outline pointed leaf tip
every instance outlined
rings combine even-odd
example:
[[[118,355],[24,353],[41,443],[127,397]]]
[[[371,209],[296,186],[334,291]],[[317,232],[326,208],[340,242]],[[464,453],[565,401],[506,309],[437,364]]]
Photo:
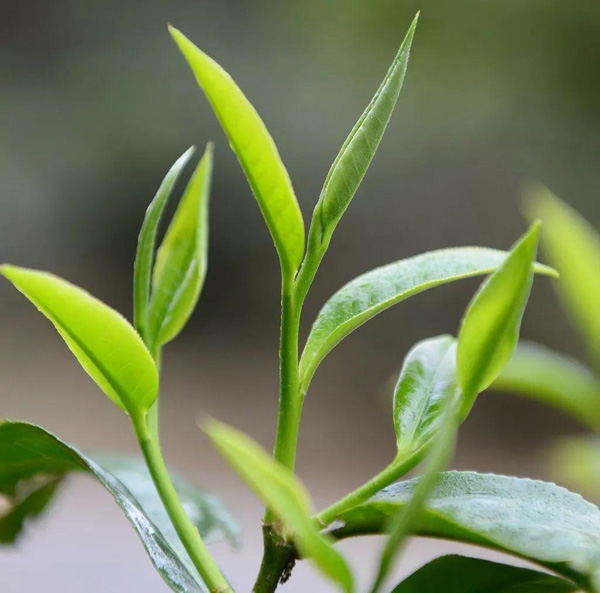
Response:
[[[121,314],[80,288],[50,273],[13,266],[3,265],[1,271],[26,298],[46,317],[50,320],[84,369],[111,400],[132,416],[143,414],[153,405],[158,393],[158,371],[148,350],[138,333]],[[128,364],[123,366],[124,359]]]
[[[284,274],[295,275],[303,259],[305,244],[304,221],[288,174],[274,141],[256,110],[229,74],[214,60],[195,45],[179,30],[171,28],[170,33],[193,72],[199,85],[210,103],[248,180],[276,247]]]

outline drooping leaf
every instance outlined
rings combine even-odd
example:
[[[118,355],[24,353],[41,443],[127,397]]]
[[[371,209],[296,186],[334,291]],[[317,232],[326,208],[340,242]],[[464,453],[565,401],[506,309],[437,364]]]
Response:
[[[600,510],[580,496],[554,484],[526,479],[468,472],[447,472],[442,474],[426,505],[426,509],[416,533],[426,536],[439,537],[489,547],[530,560],[573,580],[584,588],[589,588],[591,581],[597,586],[600,573]],[[340,527],[331,533],[338,538],[385,532],[389,525],[389,518],[408,502],[419,480],[407,480],[386,488],[366,502],[338,516]]]
[[[422,567],[398,585],[392,593],[459,593],[571,593],[578,590],[577,586],[565,580],[546,573],[476,558],[450,555],[436,559]]]
[[[547,454],[548,464],[554,476],[563,483],[579,492],[591,497],[595,501],[600,501],[600,440],[598,436],[583,435],[579,436],[562,437],[552,444]]]
[[[134,326],[148,344],[148,340],[146,334],[151,278],[157,231],[166,204],[178,177],[194,152],[195,148],[191,147],[178,159],[167,173],[146,212],[139,235],[134,270]]]
[[[327,176],[318,202],[314,210],[310,233],[318,233],[320,251],[326,249],[332,234],[342,216],[355,194],[376,152],[392,114],[401,90],[408,64],[410,51],[418,19],[417,14],[391,66],[376,93],[345,141]]]
[[[329,537],[321,534],[311,519],[312,512],[310,498],[304,486],[288,468],[276,462],[254,441],[237,430],[212,420],[205,429],[215,446],[232,467],[254,492],[283,522],[301,555],[312,559],[323,574],[341,586],[344,591],[353,591],[353,576],[344,559],[334,548]]]
[[[206,95],[230,142],[232,148],[238,158],[260,207],[277,249],[283,269],[292,275],[298,270],[304,254],[304,222],[289,176],[273,140],[257,112],[227,72],[211,58],[199,49],[177,29],[170,27],[170,32],[193,71],[198,83]]]
[[[159,529],[162,534],[179,552],[184,550],[154,486],[151,476],[145,463],[141,457],[119,454],[105,454],[95,455],[95,462],[106,472],[118,479],[128,490],[143,510],[146,515]],[[199,489],[177,473],[169,471],[170,477],[189,518],[196,527],[206,543],[226,541],[234,548],[238,548],[240,544],[240,528],[225,505],[214,495]]]
[[[468,414],[478,394],[485,390],[496,378],[504,366],[510,359],[517,345],[521,322],[531,289],[534,274],[532,266],[536,255],[539,230],[539,224],[535,222],[530,229],[515,245],[504,263],[484,281],[469,305],[462,320],[458,337],[457,360],[457,377],[464,396],[462,414],[463,418]]]
[[[207,589],[194,569],[172,527],[152,482],[142,461],[128,458],[105,458],[101,466],[42,428],[27,423],[4,421],[0,423],[0,492],[9,502],[8,512],[0,518],[0,542],[7,543],[15,541],[25,525],[43,511],[58,486],[68,474],[75,472],[87,473],[97,479],[109,492],[123,511],[140,538],[154,565],[171,589],[179,593],[207,593]],[[186,510],[202,535],[209,540],[225,538],[236,542],[237,528],[229,513],[215,498],[196,489],[179,478],[174,482]]]
[[[156,263],[154,268],[149,316],[149,332],[150,340],[153,345],[160,346],[173,339],[186,324],[196,305],[206,276],[208,247],[208,208],[212,169],[212,144],[209,144],[186,189],[157,254]]]
[[[456,380],[456,340],[451,336],[446,335],[424,340],[415,345],[406,356],[394,393],[394,423],[399,454],[407,454],[426,445],[439,431],[444,417],[445,403],[458,394],[458,386]]]
[[[344,286],[330,298],[321,310],[312,328],[302,355],[301,366],[302,387],[305,391],[316,369],[325,356],[344,338],[365,322],[395,304],[427,289],[457,280],[490,273],[503,263],[507,255],[504,251],[474,247],[460,247],[430,252],[386,265],[361,275]],[[536,272],[555,276],[554,270],[536,263]]]
[[[138,333],[120,314],[83,290],[53,275],[43,272],[5,265],[0,268],[0,272],[16,286],[54,325],[82,366],[109,398],[116,404],[131,415],[143,415],[152,405],[156,399],[158,391],[158,373],[154,362],[147,348]]]
[[[381,554],[379,569],[371,593],[378,593],[388,575],[406,540],[421,522],[426,502],[439,478],[440,472],[446,468],[453,454],[459,422],[458,413],[460,409],[460,392],[457,390],[453,372],[451,381],[455,386],[451,389],[446,391],[437,407],[441,408],[436,415],[437,427],[430,436],[431,444],[425,468],[418,481],[407,504],[399,509],[390,519],[389,526],[389,536]],[[452,341],[443,345],[442,359],[451,351],[451,358],[455,358],[454,345]]]
[[[524,395],[563,410],[594,430],[600,429],[600,379],[584,365],[578,361],[540,345],[521,341],[513,356],[492,385],[493,389]]]
[[[594,360],[600,369],[600,234],[577,212],[554,195],[546,187],[539,187],[528,194],[527,209],[531,216],[542,220],[544,224],[541,239],[541,244],[548,257],[561,275],[561,282],[557,284],[557,290],[573,322],[585,338]]]

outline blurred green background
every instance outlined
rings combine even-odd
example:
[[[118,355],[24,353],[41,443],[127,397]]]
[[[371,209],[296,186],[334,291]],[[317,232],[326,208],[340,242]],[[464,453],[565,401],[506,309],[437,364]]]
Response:
[[[230,504],[241,505],[247,545],[240,557],[217,547],[222,562],[234,565],[237,580],[246,590],[259,554],[259,506],[228,472],[195,427],[194,417],[209,413],[249,431],[268,447],[272,443],[277,393],[278,268],[275,251],[245,179],[213,115],[165,28],[171,21],[229,71],[264,118],[290,171],[305,217],[309,217],[330,164],[385,73],[416,10],[422,13],[407,77],[396,113],[367,176],[338,229],[305,309],[305,331],[325,299],[344,282],[374,266],[439,247],[470,244],[506,248],[526,227],[519,210],[519,196],[526,183],[542,181],[596,225],[600,225],[600,4],[595,0],[275,0],[65,1],[2,2],[0,57],[2,135],[0,139],[0,260],[51,270],[81,285],[130,316],[132,266],[138,229],[146,208],[168,167],[190,144],[216,143],[209,272],[198,312],[181,338],[166,350],[163,397],[165,442],[172,463],[223,495]],[[314,379],[302,428],[299,470],[322,505],[382,468],[393,451],[391,419],[385,384],[415,340],[455,330],[476,281],[433,290],[405,303],[359,330],[333,353]],[[83,374],[49,327],[5,281],[0,286],[2,333],[0,337],[1,415],[38,421],[83,448],[135,448],[126,422]],[[45,582],[48,592],[119,590],[165,591],[105,494],[83,481],[17,552],[0,553],[3,593],[25,593]],[[551,435],[579,430],[575,423],[526,401],[493,395],[482,397],[462,432],[456,467],[543,476],[538,455]],[[582,358],[582,349],[567,323],[546,279],[537,279],[522,335]],[[319,581],[303,568],[285,590],[298,592]],[[372,545],[349,543],[349,553],[366,566]],[[432,550],[416,545],[403,569]],[[77,543],[77,569],[71,575],[67,558]],[[131,575],[122,563],[124,557],[135,567]]]

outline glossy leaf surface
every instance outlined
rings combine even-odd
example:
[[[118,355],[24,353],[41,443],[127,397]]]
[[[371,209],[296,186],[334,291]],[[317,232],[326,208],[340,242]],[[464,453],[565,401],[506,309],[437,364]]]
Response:
[[[504,368],[494,383],[493,388],[501,391],[515,393],[526,396],[565,411],[589,427],[596,430],[600,429],[600,379],[585,366],[576,360],[540,345],[521,341],[510,361]]]
[[[579,590],[572,583],[549,574],[481,559],[452,555],[438,558],[422,567],[397,586],[392,593],[459,593],[570,593]]]
[[[198,83],[206,95],[230,142],[232,148],[238,158],[256,198],[274,240],[283,268],[291,273],[295,273],[299,267],[304,254],[304,223],[287,170],[284,166],[274,142],[257,112],[227,72],[211,58],[199,49],[177,29],[171,27],[170,32],[193,71]]]
[[[533,480],[469,472],[447,472],[442,474],[428,501],[417,533],[427,536],[438,537],[490,547],[528,559],[573,579],[583,587],[589,587],[592,581],[597,587],[600,570],[600,510],[580,496],[553,484]],[[410,480],[395,484],[383,490],[367,502],[344,513],[338,518],[343,526],[333,532],[337,538],[384,532],[389,524],[389,518],[409,501],[418,480]]]
[[[521,322],[531,289],[534,274],[532,266],[536,255],[539,230],[539,224],[535,224],[514,246],[505,262],[485,280],[473,298],[462,320],[458,337],[457,360],[457,371],[458,381],[464,397],[462,416],[467,416],[478,394],[485,390],[494,380],[511,357],[517,345]]]
[[[173,188],[180,174],[195,150],[192,146],[173,165],[166,175],[146,212],[139,235],[134,270],[134,326],[148,344],[146,332],[152,270],[156,240],[159,224],[165,207]]]
[[[406,356],[394,393],[394,423],[399,453],[407,454],[427,444],[441,427],[446,403],[459,394],[456,379],[456,340],[451,336],[446,335],[424,340],[415,345]]]
[[[0,520],[0,542],[12,542],[19,536],[26,520],[32,519],[43,511],[57,485],[71,472],[83,472],[92,475],[109,491],[136,531],[157,570],[172,590],[181,593],[204,593],[208,590],[201,581],[174,532],[142,460],[113,457],[104,459],[102,467],[44,429],[27,423],[5,421],[0,424],[0,493],[6,497],[10,505],[8,512]],[[225,538],[237,541],[237,528],[227,510],[213,497],[196,489],[178,478],[175,484],[187,511],[202,535],[210,540]],[[22,505],[24,492],[37,496],[35,503],[24,510]],[[21,512],[18,522],[5,520],[17,511]]]
[[[507,255],[504,251],[474,247],[462,247],[433,251],[386,265],[361,275],[344,286],[330,298],[321,310],[312,328],[302,355],[301,364],[302,386],[306,389],[316,369],[328,352],[353,331],[368,320],[395,304],[427,289],[457,280],[490,273],[503,263]],[[556,273],[546,266],[536,265],[536,272],[552,275]]]
[[[320,534],[311,517],[312,513],[310,498],[304,486],[288,468],[275,462],[257,443],[237,430],[212,420],[205,429],[215,446],[232,467],[262,501],[283,521],[300,553],[304,556],[312,559],[318,568],[345,591],[353,591],[353,577],[344,559],[333,546],[328,537]]]
[[[160,346],[173,339],[186,324],[196,305],[205,279],[207,267],[209,225],[208,210],[212,171],[212,145],[209,144],[185,191],[158,251],[153,275],[151,303],[149,313],[149,332],[151,343]]]
[[[552,194],[547,188],[541,187],[529,193],[527,209],[532,217],[541,219],[544,223],[541,239],[542,248],[561,275],[561,281],[556,287],[571,318],[585,338],[594,360],[600,369],[600,233],[572,208]]]
[[[158,391],[158,374],[154,361],[140,336],[120,314],[83,290],[53,275],[43,272],[5,265],[0,268],[0,272],[7,278],[50,320],[85,370],[112,401],[131,415],[141,415],[150,408],[156,399]]]
[[[381,555],[379,569],[371,593],[379,592],[406,540],[421,522],[426,502],[438,480],[442,471],[447,468],[454,452],[456,436],[459,424],[458,413],[460,406],[460,393],[456,388],[455,375],[452,371],[452,388],[443,392],[442,400],[437,403],[436,428],[428,433],[431,445],[425,467],[407,504],[399,508],[389,521],[389,536]],[[455,344],[446,337],[445,343],[440,344],[440,339],[429,341],[436,353],[437,358],[442,360],[449,355],[455,361]]]
[[[418,19],[418,15],[414,20],[391,66],[378,90],[345,141],[327,176],[318,202],[314,211],[311,233],[317,230],[321,239],[319,247],[322,249],[326,247],[333,232],[344,212],[353,198],[376,152],[392,114],[401,90],[408,64],[410,51]]]

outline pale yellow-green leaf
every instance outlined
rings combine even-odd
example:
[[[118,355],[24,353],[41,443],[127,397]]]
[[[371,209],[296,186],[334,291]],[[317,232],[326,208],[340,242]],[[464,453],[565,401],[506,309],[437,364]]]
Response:
[[[149,333],[151,342],[160,346],[173,339],[182,329],[191,315],[197,303],[206,276],[208,252],[209,223],[208,210],[212,171],[212,144],[209,144],[186,189],[158,251],[153,274],[152,293],[149,311]]]
[[[256,198],[276,246],[283,269],[292,275],[298,270],[304,254],[304,222],[288,173],[282,161],[275,144],[260,116],[228,73],[211,58],[199,49],[177,29],[170,27],[170,32],[190,66],[200,86],[206,95],[230,142],[232,148],[238,158]]]
[[[600,233],[575,210],[557,197],[545,187],[541,186],[530,191],[525,204],[530,217],[542,220],[541,246],[552,264],[561,275],[561,281],[555,285],[565,307],[573,322],[585,338],[595,363],[600,367]]]
[[[311,505],[309,496],[305,488],[289,469],[276,462],[254,441],[230,426],[211,420],[204,428],[218,450],[238,474],[254,492],[284,523],[300,553],[304,556],[312,559],[320,570],[328,577],[348,592],[353,590],[353,577],[344,559],[334,548],[328,536],[322,535],[317,529],[311,518]]]
[[[158,391],[158,374],[154,361],[138,333],[120,314],[83,290],[66,281],[48,273],[11,266],[3,265],[0,271],[21,292],[51,321],[85,370],[112,401],[133,416],[144,414],[152,405],[156,399]]]
[[[463,318],[458,337],[457,362],[457,378],[464,397],[462,412],[463,418],[468,414],[478,394],[485,390],[494,380],[511,357],[517,344],[521,322],[533,280],[535,259],[539,232],[539,223],[534,223],[530,229],[515,245],[502,265],[485,280],[471,302]]]

